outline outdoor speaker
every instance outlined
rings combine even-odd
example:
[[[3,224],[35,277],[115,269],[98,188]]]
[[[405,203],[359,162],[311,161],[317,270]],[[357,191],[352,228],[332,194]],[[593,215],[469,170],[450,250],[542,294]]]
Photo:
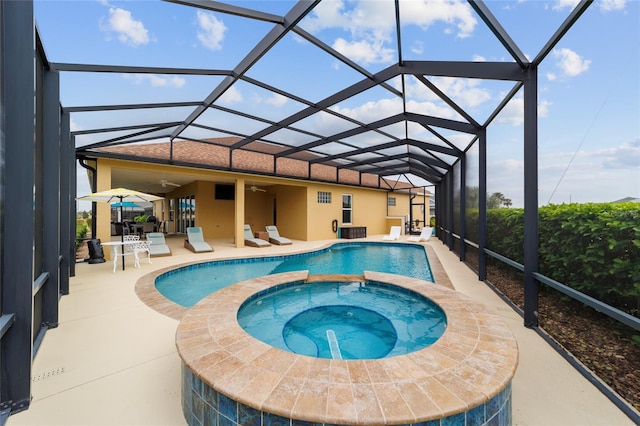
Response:
[[[103,248],[101,244],[100,239],[92,239],[87,241],[89,252],[90,258],[88,262],[89,264],[103,263],[105,262]]]

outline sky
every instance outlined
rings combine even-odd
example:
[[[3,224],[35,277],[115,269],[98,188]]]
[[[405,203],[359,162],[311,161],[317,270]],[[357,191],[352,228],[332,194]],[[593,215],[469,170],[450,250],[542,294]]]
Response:
[[[640,0],[603,0],[594,2],[544,60],[538,69],[539,205],[575,202],[606,202],[628,197],[640,197]],[[217,69],[232,70],[274,24],[157,1],[84,0],[80,1],[35,0],[36,21],[50,62]],[[393,1],[369,0],[324,0],[300,23],[302,28],[373,74],[403,60],[503,62],[513,59],[465,1],[400,0],[401,41],[399,50],[394,20]],[[157,102],[202,101],[223,78],[218,76],[144,75],[62,73],[61,78],[61,100],[63,107]],[[293,33],[289,34],[250,69],[246,75],[314,102],[363,79],[361,75]],[[488,192],[502,192],[518,208],[523,205],[522,90],[488,127]],[[572,0],[488,1],[484,2],[528,59],[534,59],[578,2]],[[429,77],[432,82],[479,122],[483,124],[513,85],[508,82]],[[241,81],[215,103],[276,121],[305,108],[301,103]],[[72,130],[184,120],[192,110],[185,107],[107,113],[73,113]],[[404,111],[399,99],[383,88],[375,88],[336,105],[331,109],[366,123]],[[408,93],[407,111],[460,120],[458,115],[414,77],[391,79],[389,84]],[[195,122],[215,127],[220,123],[249,134],[262,128],[264,124],[210,109]],[[328,135],[353,127],[348,121],[321,114],[297,123],[299,128]],[[228,3],[277,15],[284,15],[296,2],[282,1],[234,1]],[[270,137],[296,146],[315,139],[303,133],[280,131]],[[429,141],[435,138],[419,126],[385,129]],[[469,149],[469,186],[476,186],[477,149]],[[370,133],[347,140],[357,147],[385,141]],[[90,192],[84,170],[79,168],[78,195]],[[469,136],[442,132],[462,148],[467,148]],[[194,129],[182,134],[189,137],[214,137],[223,135]],[[78,146],[101,140],[97,135],[78,137]],[[327,153],[341,152],[346,148],[333,144],[325,148]]]

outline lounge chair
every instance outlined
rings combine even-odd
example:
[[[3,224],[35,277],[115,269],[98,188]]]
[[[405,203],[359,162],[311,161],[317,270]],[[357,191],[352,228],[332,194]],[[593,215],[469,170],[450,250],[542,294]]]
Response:
[[[288,239],[280,236],[278,230],[276,226],[266,226],[266,230],[269,236],[269,242],[273,244],[280,245],[287,245],[292,244],[291,240]]]
[[[171,256],[172,253],[165,241],[164,234],[161,232],[152,232],[146,234],[146,241],[150,242],[149,251],[150,256],[155,256],[153,257],[162,256]]]
[[[411,236],[407,238],[407,241],[415,242],[428,241],[430,238],[432,234],[433,228],[429,227],[424,227],[426,228],[423,228],[420,235],[418,236]]]
[[[398,240],[400,236],[401,232],[401,227],[399,226],[391,226],[389,235],[387,235],[383,236],[383,240],[391,241]]]
[[[211,252],[214,250],[212,248],[204,239],[201,227],[187,227],[187,238],[184,242],[184,247],[190,250],[195,253],[207,252]]]
[[[259,248],[272,246],[269,242],[259,238],[255,238],[250,225],[246,224],[244,226],[244,241],[245,245],[253,247],[257,247]]]

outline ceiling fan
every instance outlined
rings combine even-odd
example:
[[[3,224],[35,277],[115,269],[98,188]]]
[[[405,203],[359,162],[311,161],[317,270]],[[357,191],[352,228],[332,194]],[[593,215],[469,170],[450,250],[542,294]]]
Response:
[[[246,188],[247,191],[249,191],[249,190],[253,192],[266,192],[266,189],[260,188],[255,185],[252,185]]]
[[[165,188],[168,186],[176,187],[180,187],[182,185],[175,183],[171,182],[161,178],[160,183],[163,188]]]

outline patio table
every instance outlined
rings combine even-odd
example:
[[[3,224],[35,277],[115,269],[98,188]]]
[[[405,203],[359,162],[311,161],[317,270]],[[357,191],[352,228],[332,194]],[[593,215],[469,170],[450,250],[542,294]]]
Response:
[[[136,245],[141,243],[142,241],[138,240],[136,241],[115,241],[105,242],[101,244],[104,246],[110,246],[112,251],[113,263],[113,273],[117,272],[116,271],[118,256],[122,256],[123,260],[123,271],[124,267],[125,260],[124,256],[129,255],[134,255],[135,260],[134,264],[139,267],[139,261],[138,252],[134,250],[126,251],[124,246],[129,245]],[[123,251],[124,252],[120,253],[120,249],[121,245],[123,247]],[[148,241],[147,244],[151,244]]]

